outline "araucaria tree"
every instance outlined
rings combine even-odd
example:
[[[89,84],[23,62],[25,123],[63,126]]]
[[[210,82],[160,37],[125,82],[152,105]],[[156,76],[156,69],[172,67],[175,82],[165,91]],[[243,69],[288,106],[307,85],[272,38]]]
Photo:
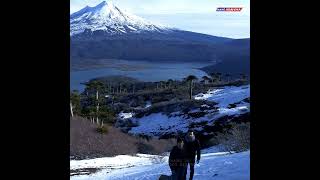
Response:
[[[190,92],[189,90],[190,94],[190,99],[192,99],[193,82],[198,79],[197,78],[197,77],[193,75],[189,75],[186,79],[187,82],[189,82],[189,88]]]
[[[72,118],[75,114],[79,115],[81,110],[80,103],[80,96],[78,91],[76,90],[75,90],[71,92],[70,95],[70,113]]]
[[[101,94],[101,90],[102,91],[104,86],[102,82],[94,80],[95,81],[92,81],[86,84],[87,86],[87,90],[93,92],[91,91],[95,92],[94,105],[95,103],[96,109],[96,121],[98,125],[99,123],[99,114],[100,100],[101,100],[99,96],[99,91]]]

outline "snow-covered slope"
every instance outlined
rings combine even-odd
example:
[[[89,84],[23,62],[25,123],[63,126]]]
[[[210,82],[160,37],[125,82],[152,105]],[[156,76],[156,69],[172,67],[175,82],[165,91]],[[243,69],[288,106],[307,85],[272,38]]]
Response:
[[[128,133],[137,134],[143,134],[153,136],[160,136],[164,134],[175,133],[179,131],[185,132],[189,129],[191,124],[199,123],[204,123],[206,124],[211,123],[217,119],[226,116],[233,116],[242,114],[250,112],[250,103],[245,101],[245,99],[250,97],[250,85],[246,85],[238,87],[234,86],[230,86],[208,91],[207,93],[202,94],[202,93],[195,96],[195,100],[205,100],[217,102],[218,104],[216,105],[217,109],[210,109],[202,111],[199,109],[194,109],[188,112],[190,113],[203,112],[207,113],[204,117],[196,118],[192,118],[188,117],[185,113],[179,112],[175,112],[168,115],[164,113],[153,113],[149,115],[145,116],[141,118],[130,118],[135,123],[139,125],[132,128]],[[235,103],[235,107],[229,107],[229,105]],[[201,127],[193,129],[201,131]]]
[[[157,180],[161,174],[170,175],[172,174],[168,165],[168,156],[142,155],[143,154],[135,156],[120,156],[105,158],[101,158],[89,160],[70,161],[70,166],[71,170],[83,168],[103,168],[103,169],[93,174],[87,175],[81,175],[71,176],[71,180],[113,180],[117,179],[126,180]],[[213,179],[220,180],[250,180],[250,151],[240,153],[230,154],[223,152],[208,153],[202,154],[200,163],[195,166],[194,180],[209,180]]]
[[[89,30],[93,31],[102,30],[111,34],[121,34],[133,32],[136,33],[146,31],[161,32],[170,30],[171,29],[162,25],[156,25],[141,18],[137,16],[124,11],[115,6],[111,0],[107,0],[109,1],[104,1],[96,6],[92,7],[87,6],[84,8],[70,15],[70,36],[84,32],[85,30]]]
[[[230,104],[241,101],[242,100],[246,98],[250,97],[250,85],[245,85],[247,86],[242,86],[238,87],[234,86],[229,86],[222,88],[210,90],[206,93],[203,94],[201,93],[195,96],[195,99],[198,100],[206,100],[213,101],[219,103],[219,107],[221,108],[225,108]]]

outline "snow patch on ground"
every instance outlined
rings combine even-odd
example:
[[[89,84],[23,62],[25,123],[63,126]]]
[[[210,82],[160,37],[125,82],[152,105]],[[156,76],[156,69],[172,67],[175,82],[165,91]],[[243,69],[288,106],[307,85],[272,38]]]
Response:
[[[150,155],[141,155],[139,156],[128,156],[103,158],[99,158],[90,160],[70,161],[70,169],[92,167],[103,167],[100,165],[109,165],[111,166],[93,174],[87,175],[78,175],[69,177],[72,180],[113,180],[117,179],[126,180],[157,180],[161,174],[170,175],[172,174],[168,165],[168,157],[162,158],[164,160],[156,162],[149,159],[155,159],[156,156]],[[195,165],[195,169],[194,180],[207,180],[211,179],[224,180],[250,180],[250,151],[240,153],[230,154],[226,152],[219,152],[202,154],[201,159],[199,164]],[[116,168],[123,164],[122,168]],[[134,163],[134,166],[127,166]],[[98,163],[98,165],[94,165],[94,163]],[[188,177],[189,175],[189,169],[188,171]],[[207,150],[209,153],[210,149]],[[82,166],[78,165],[82,164]]]
[[[159,158],[159,156],[154,155],[140,154],[135,155],[137,156],[124,155],[120,155],[113,157],[97,158],[93,159],[81,160],[71,160],[70,163],[70,168],[71,170],[88,168],[106,168],[111,167],[114,169],[119,169],[125,167],[137,166],[148,165],[154,164],[154,160],[155,158]]]
[[[151,101],[146,101],[146,105],[145,108],[148,108],[152,106]]]
[[[162,113],[154,113],[147,116],[145,116],[141,118],[134,118],[133,121],[139,123],[139,126],[135,127],[132,128],[129,132],[133,134],[139,133],[150,134],[154,135],[153,134],[152,132],[164,132],[181,130],[183,131],[187,131],[187,127],[185,122],[184,119],[179,116],[169,118],[168,116]]]
[[[126,113],[120,112],[122,113],[119,113],[118,117],[121,119],[125,119],[132,118],[134,114],[130,112],[131,113]]]

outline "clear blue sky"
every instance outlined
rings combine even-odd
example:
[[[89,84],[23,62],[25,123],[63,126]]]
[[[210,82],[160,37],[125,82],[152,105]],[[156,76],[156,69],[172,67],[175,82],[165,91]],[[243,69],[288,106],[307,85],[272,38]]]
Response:
[[[235,38],[246,38],[250,37],[250,0],[112,0],[113,4],[122,9],[144,18],[152,22],[158,23],[186,30],[219,36]],[[104,0],[70,0],[70,12],[72,13],[77,11],[86,6],[95,6]],[[242,12],[216,12],[216,7],[243,7]]]

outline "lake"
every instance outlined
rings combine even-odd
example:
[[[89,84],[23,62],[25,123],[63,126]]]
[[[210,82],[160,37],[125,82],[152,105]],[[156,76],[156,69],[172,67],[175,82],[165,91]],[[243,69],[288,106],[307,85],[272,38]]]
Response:
[[[197,69],[212,64],[206,63],[160,63],[137,61],[130,61],[120,60],[113,63],[112,66],[95,69],[76,71],[70,71],[70,86],[71,90],[79,90],[81,93],[84,89],[84,85],[80,84],[90,80],[94,78],[107,76],[114,75],[121,75],[135,78],[142,81],[158,81],[172,79],[176,80],[180,80],[190,75],[194,75],[200,78],[205,75],[208,75],[204,71]]]

